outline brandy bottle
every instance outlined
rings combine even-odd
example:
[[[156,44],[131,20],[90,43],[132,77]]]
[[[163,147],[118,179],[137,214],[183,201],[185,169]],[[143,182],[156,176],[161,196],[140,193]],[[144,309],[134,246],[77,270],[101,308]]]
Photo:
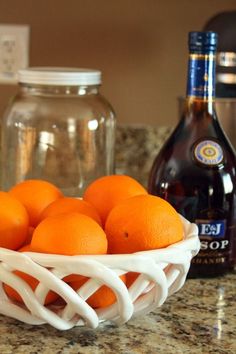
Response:
[[[180,214],[190,221],[198,225],[201,248],[200,252],[192,261],[189,274],[192,277],[216,276],[224,273],[234,267],[236,254],[236,158],[233,149],[218,120],[215,108],[215,61],[217,41],[217,34],[213,32],[189,32],[189,55],[187,92],[184,113],[178,124],[154,161],[150,174],[148,190],[152,194],[160,196],[170,202]]]

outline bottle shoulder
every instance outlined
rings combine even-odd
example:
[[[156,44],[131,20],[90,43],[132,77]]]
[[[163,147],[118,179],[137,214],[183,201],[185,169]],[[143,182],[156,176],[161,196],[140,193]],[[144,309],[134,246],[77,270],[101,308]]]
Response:
[[[163,146],[162,151],[169,149],[177,151],[185,150],[191,146],[198,141],[212,139],[218,141],[220,145],[224,146],[224,148],[234,154],[234,149],[223,129],[221,124],[215,115],[211,116],[207,115],[196,119],[188,117],[183,117],[179,122]]]
[[[161,149],[155,160],[154,160],[151,172],[151,178],[160,178],[158,176],[165,174],[166,178],[171,179],[186,175],[198,178],[206,176],[206,179],[213,178],[217,175],[228,174],[236,181],[236,157],[234,149],[221,129],[213,129],[205,131],[197,132],[193,130],[190,131],[183,122],[180,122]]]

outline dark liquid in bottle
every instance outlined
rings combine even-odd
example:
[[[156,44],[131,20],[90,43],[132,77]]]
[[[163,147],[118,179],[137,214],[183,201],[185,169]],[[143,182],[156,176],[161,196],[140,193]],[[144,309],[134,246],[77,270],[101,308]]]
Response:
[[[189,32],[189,60],[186,105],[183,117],[156,159],[152,168],[149,181],[149,192],[162,197],[171,203],[180,214],[190,221],[198,225],[201,248],[200,252],[192,261],[189,276],[209,276],[220,275],[233,268],[235,262],[236,224],[236,156],[219,123],[214,108],[215,84],[215,58],[217,39],[217,34],[213,32]]]
[[[195,112],[193,116],[184,117],[171,136],[154,162],[149,181],[149,192],[162,197],[171,203],[181,215],[190,221],[198,224],[201,241],[201,251],[192,261],[189,275],[193,277],[198,276],[209,276],[220,275],[232,268],[235,262],[236,193],[235,156],[217,120],[209,114],[205,114],[204,103],[196,103]]]

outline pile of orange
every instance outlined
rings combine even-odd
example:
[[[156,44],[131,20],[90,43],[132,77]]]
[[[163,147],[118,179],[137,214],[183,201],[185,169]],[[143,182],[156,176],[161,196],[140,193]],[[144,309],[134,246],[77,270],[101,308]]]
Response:
[[[102,177],[91,183],[84,192],[83,198],[79,199],[64,196],[56,186],[46,181],[40,180],[27,180],[14,186],[7,192],[0,192],[0,247],[16,250],[22,252],[26,251],[66,255],[124,254],[166,247],[183,239],[183,226],[179,215],[169,203],[161,198],[148,194],[145,188],[133,178],[125,175],[112,175]],[[86,301],[94,308],[108,306],[116,300],[115,294],[107,286],[103,285]],[[70,275],[64,279],[74,290],[78,290],[88,279],[78,275]],[[15,271],[15,274],[25,280],[33,290],[38,286],[38,280],[22,272]],[[4,288],[9,297],[18,301],[23,301],[17,292],[5,283]],[[129,287],[139,274],[130,273],[120,278]],[[54,301],[58,295],[50,291],[45,300],[45,305]]]

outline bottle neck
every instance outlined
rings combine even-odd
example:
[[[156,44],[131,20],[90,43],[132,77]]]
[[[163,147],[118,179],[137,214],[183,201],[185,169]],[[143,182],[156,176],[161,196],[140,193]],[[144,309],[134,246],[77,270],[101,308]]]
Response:
[[[192,99],[188,97],[187,98],[185,104],[185,112],[188,112],[193,114],[192,119],[194,115],[195,116],[196,111],[198,114],[195,118],[199,117],[197,116],[201,117],[205,114],[208,114],[215,117],[215,101],[213,100],[209,100],[195,99],[197,98]]]
[[[61,96],[59,97],[66,96],[64,97],[71,96],[82,96],[94,94],[98,94],[99,90],[99,85],[89,85],[67,86],[46,85],[26,84],[20,84],[21,92],[24,95],[46,96]]]
[[[215,53],[210,52],[206,53],[189,53],[188,71],[187,94],[186,93],[187,101],[187,105],[188,109],[201,110],[207,111],[212,114],[214,110],[215,92]]]

